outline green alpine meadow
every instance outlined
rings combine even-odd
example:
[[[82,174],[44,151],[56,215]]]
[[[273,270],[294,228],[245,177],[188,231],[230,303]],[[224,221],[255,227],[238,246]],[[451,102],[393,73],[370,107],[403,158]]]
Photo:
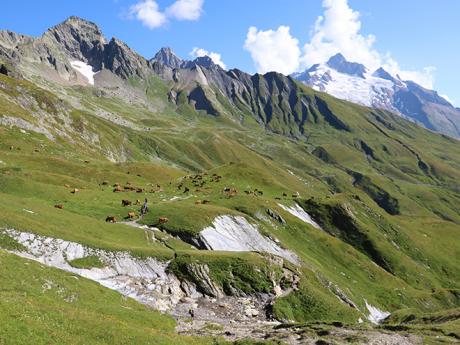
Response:
[[[0,344],[432,344],[447,344],[460,342],[460,142],[451,127],[442,127],[441,116],[460,119],[460,115],[424,92],[409,89],[399,103],[419,96],[426,121],[417,122],[386,107],[361,105],[319,90],[298,76],[273,72],[249,74],[237,69],[225,69],[205,55],[188,61],[180,58],[169,48],[162,48],[151,60],[143,57],[118,38],[107,39],[97,24],[74,15],[36,37],[0,30]],[[340,60],[341,70],[356,67],[352,62]]]

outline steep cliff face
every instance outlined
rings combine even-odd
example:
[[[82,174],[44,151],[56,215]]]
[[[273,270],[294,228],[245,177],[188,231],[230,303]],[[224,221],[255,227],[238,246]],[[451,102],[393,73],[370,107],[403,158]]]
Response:
[[[77,17],[70,17],[65,21],[49,29],[41,36],[36,38],[15,34],[6,31],[0,32],[0,52],[26,75],[37,74],[47,79],[51,78],[55,80],[56,78],[48,75],[47,70],[43,70],[40,66],[45,66],[57,72],[57,75],[67,81],[73,81],[77,78],[76,74],[80,72],[72,67],[72,62],[78,62],[86,64],[94,73],[106,69],[118,76],[125,79],[132,77],[146,77],[151,73],[148,61],[133,51],[124,43],[113,37],[108,43],[101,30],[96,24]]]

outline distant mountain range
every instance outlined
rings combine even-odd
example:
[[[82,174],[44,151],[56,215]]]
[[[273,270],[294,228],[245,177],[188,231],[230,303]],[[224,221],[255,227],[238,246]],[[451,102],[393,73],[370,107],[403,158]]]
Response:
[[[388,110],[427,128],[454,137],[460,137],[460,111],[434,91],[428,90],[411,81],[404,81],[381,68],[372,72],[362,64],[347,61],[341,53],[331,57],[326,63],[314,65],[304,72],[296,73],[289,77],[276,73],[250,75],[237,69],[226,71],[216,64],[207,56],[197,58],[192,61],[180,59],[170,48],[163,48],[150,60],[144,58],[116,38],[106,39],[97,25],[74,16],[46,31],[42,36],[35,38],[4,30],[0,31],[0,56],[14,66],[13,71],[20,71],[25,75],[40,75],[46,79],[67,84],[93,84],[101,86],[119,85],[113,75],[125,80],[133,78],[145,79],[153,75],[176,84],[170,95],[170,100],[177,103],[179,94],[185,92],[189,101],[193,101],[196,108],[214,115],[220,113],[212,101],[217,95],[211,95],[202,88],[208,85],[216,88],[241,110],[259,114],[258,122],[270,128],[274,111],[281,110],[283,120],[292,116],[297,126],[271,126],[274,131],[295,136],[303,131],[302,127],[306,120],[308,108],[294,97],[297,88],[295,79],[317,90],[326,92],[338,98],[371,107]],[[273,99],[278,93],[283,94],[290,101],[273,104]]]
[[[316,64],[303,72],[291,75],[296,79],[317,90],[326,92],[338,98],[367,106],[391,111],[432,130],[455,137],[460,137],[460,110],[452,105],[435,91],[426,89],[414,82],[401,80],[399,76],[393,76],[387,71],[381,67],[374,71],[370,71],[367,67],[359,63],[347,61],[343,55],[339,53],[330,58],[326,63]]]

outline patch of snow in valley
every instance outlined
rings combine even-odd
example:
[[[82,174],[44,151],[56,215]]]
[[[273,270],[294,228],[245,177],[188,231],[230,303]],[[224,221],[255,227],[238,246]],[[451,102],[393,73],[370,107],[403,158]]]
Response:
[[[81,74],[87,79],[89,84],[94,85],[94,75],[99,72],[94,72],[92,66],[82,61],[74,60],[76,61],[70,61],[71,66],[77,71]]]
[[[211,226],[204,228],[200,233],[200,238],[203,244],[210,250],[233,251],[242,252],[246,251],[267,252],[282,257],[295,264],[299,263],[298,257],[291,251],[281,248],[272,240],[260,234],[257,225],[250,224],[243,216],[235,216],[223,215],[215,218]]]
[[[166,273],[167,262],[161,262],[153,258],[140,259],[132,256],[127,252],[114,252],[89,248],[77,243],[14,230],[5,230],[7,234],[25,247],[28,251],[13,251],[16,255],[37,261],[43,264],[70,272],[97,282],[106,287],[119,292],[124,295],[162,311],[168,310],[174,307],[185,294],[181,289],[179,280],[173,275]],[[95,255],[107,266],[103,268],[96,268],[82,269],[73,267],[67,262],[77,259]]]
[[[286,205],[278,204],[281,208],[296,217],[318,229],[322,229],[320,225],[313,220],[311,216],[296,203],[295,205],[291,207]]]
[[[389,316],[392,313],[383,311],[371,305],[365,300],[366,307],[368,310],[370,314],[367,316],[368,320],[374,324],[378,324]]]

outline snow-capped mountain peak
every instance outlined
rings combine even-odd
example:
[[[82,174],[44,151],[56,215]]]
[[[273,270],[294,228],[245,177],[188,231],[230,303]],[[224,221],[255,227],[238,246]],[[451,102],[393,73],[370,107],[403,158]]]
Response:
[[[329,59],[326,64],[331,68],[335,70],[340,73],[346,74],[352,76],[357,76],[363,78],[365,73],[367,72],[367,68],[363,65],[355,62],[350,62],[346,60],[344,56],[340,52]]]
[[[394,76],[382,67],[372,72],[361,63],[347,61],[343,55],[339,53],[330,58],[327,62],[315,64],[303,72],[293,74],[292,77],[317,90],[328,93],[338,98],[371,107],[388,110],[433,130],[456,137],[460,137],[460,111],[453,106],[434,91],[424,89],[423,87],[411,81],[403,81],[398,75]]]

